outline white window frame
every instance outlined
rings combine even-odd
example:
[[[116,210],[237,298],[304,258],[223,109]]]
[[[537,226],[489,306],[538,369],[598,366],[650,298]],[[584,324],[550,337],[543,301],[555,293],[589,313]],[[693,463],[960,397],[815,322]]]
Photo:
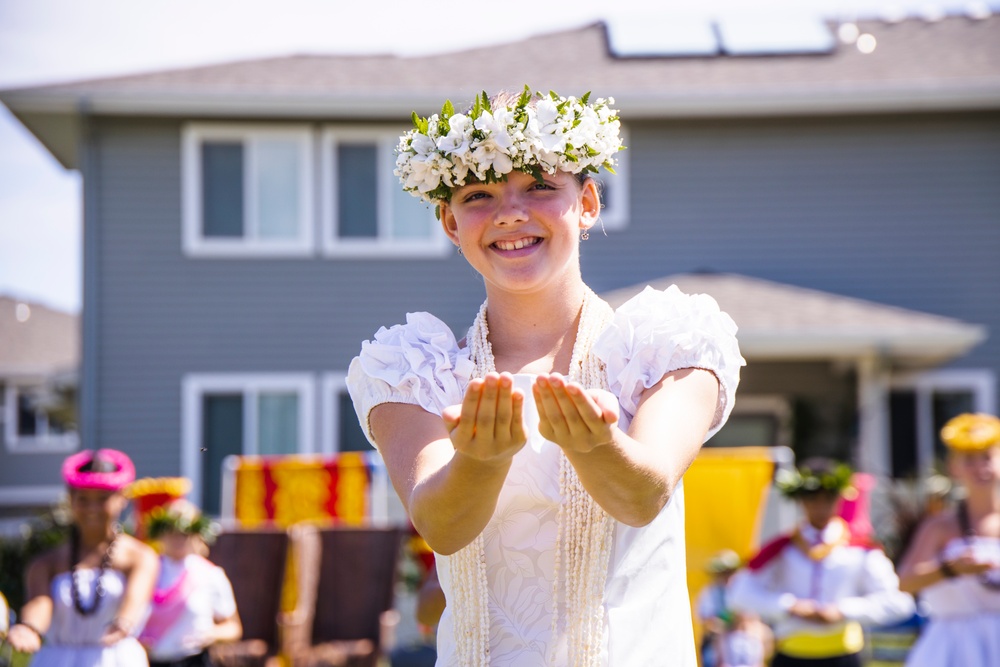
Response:
[[[390,234],[393,220],[393,202],[397,189],[401,188],[398,178],[388,169],[382,166],[390,164],[400,136],[408,128],[404,127],[365,125],[324,126],[320,139],[321,206],[322,250],[327,257],[348,258],[408,257],[433,259],[448,256],[452,247],[436,219],[433,207],[428,205],[426,215],[431,234],[427,239],[395,238]],[[371,239],[340,239],[337,234],[337,166],[334,157],[337,144],[341,142],[370,142],[377,146],[376,177],[377,236]]]
[[[916,444],[917,448],[916,461],[918,472],[922,474],[931,472],[934,464],[934,444],[937,437],[934,426],[933,403],[933,394],[942,391],[969,391],[974,397],[974,411],[992,414],[995,409],[997,397],[997,380],[995,372],[988,369],[944,369],[897,376],[890,381],[890,390],[909,390],[914,392],[916,400]]]
[[[3,385],[4,398],[3,407],[3,438],[7,452],[14,454],[31,454],[68,453],[76,451],[79,447],[79,435],[75,431],[59,434],[48,433],[48,422],[44,414],[36,414],[39,434],[31,436],[23,436],[18,433],[18,397],[23,389],[34,388],[28,385],[8,382]]]
[[[206,123],[189,123],[182,128],[182,244],[185,255],[192,257],[228,258],[293,257],[309,256],[315,254],[315,222],[314,187],[315,177],[314,134],[309,125]],[[255,142],[267,139],[292,139],[298,145],[301,179],[299,186],[299,234],[294,239],[263,239],[255,237],[256,211],[252,178],[256,157]],[[241,141],[244,146],[244,236],[237,238],[211,238],[202,235],[202,195],[201,144],[206,141]]]
[[[298,416],[298,427],[300,438],[298,454],[315,454],[315,378],[310,373],[218,373],[214,374],[188,374],[182,378],[182,419],[181,474],[191,480],[191,500],[200,506],[203,474],[200,457],[203,410],[203,398],[206,394],[221,393],[241,393],[244,399],[243,432],[242,455],[249,456],[259,454],[256,427],[256,400],[246,400],[255,397],[264,391],[294,391],[299,395]]]
[[[611,206],[602,208],[599,222],[590,232],[602,233],[602,229],[608,232],[627,230],[630,219],[630,208],[629,155],[630,151],[626,149],[617,153],[615,157],[617,161],[614,175],[607,174],[617,182]],[[623,124],[620,129],[620,136],[624,146],[629,147],[629,131]],[[598,176],[608,173],[602,169]]]
[[[335,371],[324,374],[322,381],[321,397],[322,402],[321,415],[321,453],[325,455],[335,455],[340,453],[338,437],[341,419],[358,419],[353,411],[346,414],[341,414],[338,396],[347,390],[347,371],[339,372]]]

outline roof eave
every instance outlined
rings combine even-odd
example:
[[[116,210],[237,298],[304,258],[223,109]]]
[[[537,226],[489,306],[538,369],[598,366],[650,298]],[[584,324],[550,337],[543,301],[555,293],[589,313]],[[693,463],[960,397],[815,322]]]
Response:
[[[441,99],[440,92],[423,94],[313,95],[249,94],[229,92],[222,94],[150,92],[136,93],[103,92],[90,94],[46,89],[0,90],[0,100],[32,132],[65,168],[77,168],[81,118],[86,115],[253,118],[267,117],[298,118],[363,118],[377,120],[407,120],[413,110],[434,109]],[[1000,85],[933,87],[886,87],[844,90],[835,88],[717,93],[658,94],[624,91],[615,94],[617,106],[629,120],[668,118],[820,115],[860,113],[881,113],[946,112],[1000,109]]]
[[[903,334],[895,335],[873,334],[783,333],[754,332],[741,330],[738,335],[741,352],[745,357],[759,360],[854,359],[875,355],[908,363],[921,362],[938,364],[947,362],[961,357],[986,338],[986,328],[973,325],[956,327],[953,331],[929,334]]]

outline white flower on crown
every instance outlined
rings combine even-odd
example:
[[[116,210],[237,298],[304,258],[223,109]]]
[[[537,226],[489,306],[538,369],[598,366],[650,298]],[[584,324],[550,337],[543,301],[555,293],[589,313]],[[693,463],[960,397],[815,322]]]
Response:
[[[513,107],[503,106],[492,108],[485,92],[478,98],[468,114],[455,113],[450,102],[446,102],[441,113],[424,118],[413,115],[414,128],[402,136],[398,144],[395,174],[399,177],[404,190],[430,203],[449,199],[452,188],[463,185],[471,178],[486,182],[502,181],[512,170],[519,170],[539,178],[542,172],[566,171],[571,173],[596,172],[601,168],[614,172],[615,154],[624,148],[619,138],[620,124],[611,98],[589,102],[589,93],[580,99],[530,93],[527,87]],[[529,104],[533,98],[537,100],[532,108]]]

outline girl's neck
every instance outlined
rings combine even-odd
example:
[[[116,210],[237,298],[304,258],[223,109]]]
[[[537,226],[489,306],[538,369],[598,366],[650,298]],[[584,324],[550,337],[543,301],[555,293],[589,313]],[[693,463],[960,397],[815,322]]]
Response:
[[[964,501],[971,520],[976,522],[987,516],[1000,512],[1000,489],[995,485],[991,487],[976,487],[971,489],[967,489],[967,494]]]
[[[105,546],[117,536],[112,526],[108,526],[105,530],[97,530],[87,531],[77,528],[79,536],[79,543],[82,550],[89,550],[107,547]]]
[[[567,373],[586,287],[581,281],[561,289],[535,294],[490,293],[488,297],[488,318],[489,338],[498,371],[543,373],[551,371]]]

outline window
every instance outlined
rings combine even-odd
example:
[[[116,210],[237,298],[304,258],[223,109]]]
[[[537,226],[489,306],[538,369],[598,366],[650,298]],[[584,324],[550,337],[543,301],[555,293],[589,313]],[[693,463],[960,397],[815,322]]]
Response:
[[[183,384],[183,429],[182,474],[192,480],[192,500],[201,504],[207,513],[219,514],[223,467],[225,458],[231,455],[271,455],[313,453],[314,380],[309,374],[268,374],[262,375],[224,374],[220,375],[194,375],[186,377]]]
[[[393,171],[395,167],[395,148],[403,128],[330,127],[323,132],[321,144],[321,181],[323,248],[328,255],[352,257],[393,256],[441,257],[447,254],[451,246],[440,227],[432,207],[403,191]]]
[[[76,401],[72,391],[65,395],[57,388],[49,388],[38,385],[22,385],[8,384],[0,386],[0,428],[7,450],[13,453],[58,453],[75,451],[79,444],[74,422],[75,407],[71,404]]]
[[[600,221],[591,232],[601,232],[601,226],[608,231],[616,231],[625,229],[629,221],[629,156],[630,150],[618,151],[616,158],[618,162],[614,175],[602,169],[595,177],[600,185],[603,206]],[[624,146],[629,147],[628,134],[626,128],[622,125],[621,132],[622,141]]]
[[[324,377],[323,396],[323,430],[321,450],[324,454],[332,454],[340,452],[370,451],[374,449],[367,439],[358,421],[351,398],[347,390],[345,373],[329,373]]]
[[[889,395],[890,413],[890,443],[892,454],[892,474],[894,478],[908,478],[930,472],[945,456],[945,446],[939,436],[940,429],[951,418],[965,412],[993,412],[996,401],[996,377],[989,370],[946,370],[923,373],[893,380]]]
[[[791,410],[788,400],[780,396],[750,395],[741,397],[735,404],[729,418],[723,427],[704,444],[708,447],[789,447],[791,443]]]
[[[296,256],[313,254],[314,241],[312,135],[307,126],[250,126],[215,124],[194,124],[184,127],[182,145],[183,248],[187,255],[198,256]]]

